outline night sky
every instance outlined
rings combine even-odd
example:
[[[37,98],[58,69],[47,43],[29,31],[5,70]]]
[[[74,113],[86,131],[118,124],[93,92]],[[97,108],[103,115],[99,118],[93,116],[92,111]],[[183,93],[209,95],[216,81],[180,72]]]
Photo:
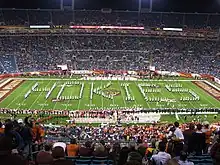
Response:
[[[178,12],[210,12],[214,13],[219,12],[220,14],[220,0],[153,0],[153,11],[166,11],[171,12],[169,11]],[[92,10],[96,9],[98,10],[102,8],[108,8],[120,10],[138,10],[138,1],[140,0],[75,0],[75,9],[92,9]],[[60,6],[60,0],[0,0],[0,8],[23,8],[27,9],[36,8],[52,9],[61,7]],[[142,7],[145,8],[149,8],[149,0],[142,0]],[[72,1],[73,0],[64,0],[64,5],[69,6],[67,5],[71,5]]]

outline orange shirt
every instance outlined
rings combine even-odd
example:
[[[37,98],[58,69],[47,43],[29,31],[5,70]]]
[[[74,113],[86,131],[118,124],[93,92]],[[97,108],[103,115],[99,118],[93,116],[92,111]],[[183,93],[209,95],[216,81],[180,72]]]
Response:
[[[3,134],[4,132],[4,128],[0,128],[0,133]]]
[[[78,150],[79,152],[79,146],[76,144],[70,144],[68,145],[67,146],[67,155],[70,156],[77,156]]]

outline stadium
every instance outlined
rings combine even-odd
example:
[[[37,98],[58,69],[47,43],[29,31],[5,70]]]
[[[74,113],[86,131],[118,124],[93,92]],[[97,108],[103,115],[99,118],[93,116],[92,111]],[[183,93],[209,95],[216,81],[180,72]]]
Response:
[[[14,165],[13,158],[19,159],[20,164],[53,165],[69,164],[84,165],[140,165],[144,164],[163,165],[175,163],[179,165],[208,165],[220,163],[219,153],[220,145],[219,137],[220,101],[220,16],[217,2],[213,2],[212,7],[204,9],[198,7],[199,13],[194,13],[198,9],[192,7],[192,11],[176,9],[171,5],[169,12],[158,11],[156,2],[148,1],[126,2],[131,5],[122,5],[117,1],[115,6],[107,2],[82,2],[61,0],[53,5],[55,9],[31,9],[37,7],[25,7],[7,8],[3,5],[0,11],[0,158],[5,164]],[[176,6],[182,6],[180,2],[176,2]]]

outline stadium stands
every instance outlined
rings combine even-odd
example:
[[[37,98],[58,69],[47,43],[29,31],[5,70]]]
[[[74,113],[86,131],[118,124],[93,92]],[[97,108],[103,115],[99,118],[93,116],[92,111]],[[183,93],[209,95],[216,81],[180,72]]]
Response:
[[[1,69],[0,73],[13,73],[17,72],[17,68],[15,60],[15,56],[11,55],[1,55],[0,58],[0,69],[1,67],[0,71]]]
[[[219,77],[219,63],[220,59],[217,53],[220,52],[219,41],[188,40],[153,38],[139,37],[117,36],[79,36],[81,35],[73,37],[64,36],[60,37],[56,36],[30,36],[2,37],[0,43],[5,46],[2,49],[2,53],[15,55],[19,71],[37,71],[57,69],[57,64],[67,63],[67,59],[69,62],[70,68],[77,69],[93,69],[122,70],[143,70],[150,64],[156,66],[156,69],[161,70],[208,74]],[[12,69],[7,72],[16,71],[15,62],[7,63]],[[7,67],[6,63],[2,63],[2,66]],[[107,61],[109,65],[105,65]]]
[[[81,126],[74,126],[70,125],[68,126],[56,127],[51,125],[47,126],[38,125],[37,123],[32,126],[29,120],[27,118],[23,120],[19,119],[19,126],[17,122],[13,122],[9,120],[5,124],[5,130],[0,124],[0,150],[2,154],[5,149],[2,144],[9,135],[7,131],[12,131],[17,134],[17,138],[20,134],[20,140],[15,143],[12,148],[17,150],[24,155],[27,153],[23,150],[19,150],[19,146],[25,142],[26,145],[33,141],[35,145],[33,145],[34,152],[29,152],[32,160],[37,157],[37,161],[42,160],[48,160],[46,154],[40,154],[39,152],[46,152],[50,154],[50,147],[47,145],[53,146],[52,155],[55,159],[60,154],[56,153],[55,155],[56,146],[60,146],[70,154],[71,153],[74,155],[66,155],[66,160],[71,160],[72,163],[79,164],[94,165],[103,164],[107,165],[120,164],[124,165],[128,161],[135,160],[141,163],[147,161],[151,161],[151,156],[158,153],[158,149],[162,152],[160,146],[167,143],[169,147],[164,151],[173,156],[175,161],[192,162],[196,165],[209,165],[213,164],[212,158],[216,157],[212,153],[212,157],[203,150],[204,154],[195,155],[195,151],[198,151],[198,146],[192,143],[197,137],[198,130],[194,128],[193,124],[183,124],[178,127],[178,123],[174,123],[175,127],[171,124],[161,125],[138,126],[136,125],[119,127],[114,125],[106,125],[101,127]],[[214,140],[219,138],[218,134],[215,134],[217,128],[211,127],[203,127],[200,136],[205,137],[201,143],[204,142],[212,137],[214,145],[215,144],[219,143]],[[184,151],[177,155],[176,149],[176,144],[181,143],[175,140],[181,137],[180,134],[183,134],[185,139],[185,144]],[[33,132],[38,136],[31,136],[35,134],[27,134],[28,130]],[[42,146],[42,142],[45,144],[46,150],[41,150]],[[188,130],[189,126],[193,128],[190,133]],[[186,160],[186,153],[190,154]],[[186,146],[191,143],[190,149]],[[181,131],[177,134],[176,130]],[[78,143],[72,138],[77,139]],[[207,133],[211,131],[211,135]],[[5,136],[1,135],[5,132]],[[212,146],[210,150],[214,150]],[[199,127],[198,122],[196,127]]]
[[[34,9],[30,10],[10,9],[0,9],[0,22],[6,25],[40,25],[38,24],[45,25],[51,24],[58,25],[68,25],[72,24],[81,25],[129,25],[127,26],[134,25],[143,25],[147,27],[180,27],[197,28],[201,29],[208,28],[219,29],[219,21],[220,14],[208,14],[188,13],[190,14],[182,13],[164,13],[160,12],[144,13],[138,14],[138,12],[124,11],[100,12],[102,11],[89,11],[85,10],[77,11],[49,10],[44,10]]]

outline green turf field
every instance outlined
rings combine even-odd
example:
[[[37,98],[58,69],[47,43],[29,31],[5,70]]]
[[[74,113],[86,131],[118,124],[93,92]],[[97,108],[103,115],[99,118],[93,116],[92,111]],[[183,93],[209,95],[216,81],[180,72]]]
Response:
[[[220,102],[216,99],[208,94],[202,89],[193,84],[190,80],[167,80],[137,81],[99,80],[90,81],[65,79],[67,80],[59,79],[46,79],[30,78],[24,82],[21,86],[16,89],[0,103],[0,108],[27,109],[47,110],[51,109],[58,110],[76,110],[99,109],[114,109],[135,108],[139,107],[148,109],[157,108],[220,108]],[[30,95],[25,99],[25,95],[29,91],[31,91]],[[39,84],[33,91],[32,88],[37,83]],[[48,93],[50,94],[47,100],[46,97]],[[188,100],[183,101],[186,97]]]

